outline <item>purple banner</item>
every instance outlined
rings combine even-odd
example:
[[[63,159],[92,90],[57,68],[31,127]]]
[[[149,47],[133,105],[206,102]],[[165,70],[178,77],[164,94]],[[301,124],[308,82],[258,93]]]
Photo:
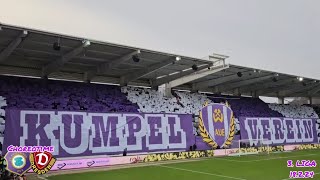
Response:
[[[239,117],[240,125],[241,140],[247,139],[251,146],[254,144],[257,145],[258,142],[263,139],[265,144],[273,145],[296,144],[314,143],[318,143],[316,128],[316,119],[308,118],[271,118],[273,117],[267,118],[261,118],[243,117]]]
[[[6,109],[6,130],[3,149],[5,154],[7,146],[11,145],[24,146],[47,146],[51,145],[55,147],[55,152],[52,154],[58,157],[87,156],[93,155],[112,154],[121,154],[126,147],[129,153],[156,152],[163,151],[184,151],[189,149],[195,142],[193,132],[192,115],[170,114],[107,113],[94,113],[80,112],[58,111],[38,111],[24,110]]]
[[[197,150],[211,150],[214,149],[210,146],[205,142],[204,142],[202,137],[201,136],[197,136],[195,141],[196,141]],[[228,147],[231,148],[239,148],[239,145],[240,135],[235,135],[232,141],[232,144]]]

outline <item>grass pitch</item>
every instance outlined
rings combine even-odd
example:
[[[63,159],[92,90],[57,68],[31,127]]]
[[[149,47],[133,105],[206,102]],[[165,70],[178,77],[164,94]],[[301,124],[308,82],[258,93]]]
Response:
[[[90,179],[95,180],[104,180],[108,179],[115,180],[178,180],[255,180],[285,180],[289,179],[289,171],[314,171],[313,179],[320,180],[320,150],[304,150],[300,151],[262,155],[250,155],[238,157],[218,157],[202,159],[198,161],[186,161],[181,163],[157,164],[141,167],[136,167],[104,171],[90,172],[70,174],[49,176],[47,179],[52,180],[67,180],[71,179],[84,180]],[[296,163],[296,160],[314,160],[318,163],[317,167],[312,168],[308,167],[300,168],[296,167],[290,168],[287,167],[287,160],[292,160]]]

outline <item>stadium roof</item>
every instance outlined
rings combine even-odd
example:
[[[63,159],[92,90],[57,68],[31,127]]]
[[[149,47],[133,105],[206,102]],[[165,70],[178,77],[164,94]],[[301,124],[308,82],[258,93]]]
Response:
[[[175,89],[240,95],[280,97],[320,97],[320,81],[315,79],[305,78],[278,72],[274,72],[224,63],[227,56],[215,54],[211,55],[206,59],[196,58],[133,47],[76,37],[42,31],[9,25],[0,24],[0,74],[7,75],[16,75],[78,81],[127,85],[149,86],[156,87],[163,84]]]

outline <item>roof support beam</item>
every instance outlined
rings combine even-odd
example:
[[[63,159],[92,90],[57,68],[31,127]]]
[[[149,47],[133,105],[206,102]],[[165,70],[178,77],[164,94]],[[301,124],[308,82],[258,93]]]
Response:
[[[227,82],[234,80],[235,78],[239,78],[237,74],[232,75],[228,76],[227,76],[214,79],[213,79],[206,81],[199,82],[194,84],[193,86],[193,90],[199,90],[210,87],[213,87],[224,83]],[[249,72],[246,72],[241,74],[243,74],[243,76],[245,76],[249,74]]]
[[[99,73],[103,73],[111,69],[132,58],[132,56],[139,54],[140,54],[140,50],[136,50],[136,51],[129,53],[119,58],[114,59],[106,63],[101,64],[97,69],[98,74]]]
[[[255,87],[250,86],[248,87],[244,87],[239,90],[243,93],[244,93],[252,91],[256,91],[263,90],[277,86],[285,85],[288,84],[292,84],[296,79],[297,78],[291,79],[292,78],[288,79],[279,80],[276,82],[267,82],[262,84],[264,85],[259,85]]]
[[[311,89],[315,87],[316,86],[318,85],[313,84],[309,84],[309,85],[298,88],[291,90],[290,91],[290,92],[285,94],[286,97],[291,97],[296,95],[294,94],[299,94],[301,92],[310,90]],[[306,96],[308,96],[308,93],[306,91],[305,95]]]
[[[313,89],[308,92],[308,95],[313,95],[319,92],[320,90],[320,85],[317,86]]]
[[[132,57],[134,55],[140,54],[140,50],[138,50],[124,55],[119,58],[114,59],[111,61],[104,63],[100,65],[95,69],[90,70],[86,72],[85,71],[84,79],[87,83],[88,81],[90,82],[96,75],[98,73],[102,74],[106,72],[112,68],[126,61]]]
[[[42,69],[42,75],[43,77],[47,77],[50,74],[56,71],[57,71],[66,63],[71,59],[81,53],[84,49],[86,47],[90,46],[90,41],[85,40],[85,41],[82,42],[81,46],[80,46],[64,55],[60,58],[50,63],[44,67]]]
[[[169,82],[182,77],[190,74],[194,73],[195,71],[192,69],[188,69],[190,70],[182,71],[179,73],[171,75],[166,76],[162,78],[156,79],[151,82],[152,87],[156,87]],[[211,64],[207,64],[209,65],[206,65],[198,67],[197,71],[196,72],[201,71],[201,70],[209,68],[213,65]]]
[[[25,30],[20,34],[5,48],[0,54],[0,63],[4,62],[12,53],[21,43],[28,34],[29,33]]]
[[[172,81],[168,83],[168,86],[172,88],[189,82],[193,81],[197,79],[202,78],[211,74],[216,73],[225,69],[229,68],[229,65],[222,65],[218,66],[209,68],[211,69],[206,69],[196,72],[193,74],[188,75]]]
[[[258,94],[263,96],[264,95],[271,93],[276,92],[282,91],[297,85],[302,83],[300,82],[295,82],[288,84],[289,83],[285,83],[285,84],[270,88],[267,88],[261,91],[258,91]]]
[[[84,78],[84,82],[90,83],[93,78],[95,75],[94,71],[95,72],[94,70],[91,70],[84,73],[84,75],[83,80]]]
[[[242,86],[245,86],[256,83],[272,78],[275,75],[269,75],[267,76],[259,77],[251,79],[249,79],[233,83],[230,84],[222,87],[219,87],[219,91],[221,92],[225,92],[233,89],[238,88]]]
[[[140,78],[156,71],[163,68],[175,63],[178,60],[175,58],[170,58],[164,61],[153,65],[144,69],[139,70],[135,72],[127,74],[121,77],[122,80],[121,81],[123,84],[120,85],[125,85],[130,82],[132,81]]]

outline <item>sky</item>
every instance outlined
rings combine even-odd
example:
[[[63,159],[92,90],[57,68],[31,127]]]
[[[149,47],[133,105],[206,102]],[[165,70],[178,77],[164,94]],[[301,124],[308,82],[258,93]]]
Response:
[[[200,0],[196,1],[186,0],[163,0],[159,1],[145,0],[119,0],[115,1],[105,0],[27,0],[0,0],[0,22],[4,23],[71,35],[160,51],[202,58],[214,53],[230,56],[227,60],[228,63],[275,71],[307,77],[320,79],[320,73],[319,68],[320,60],[318,55],[320,51],[320,10],[320,1],[314,0],[267,0],[263,1],[251,0]]]
[[[214,53],[228,55],[227,63],[274,71],[307,77],[320,79],[320,61],[319,57],[320,47],[320,1],[314,0],[267,0],[263,1],[253,0],[200,0],[196,1],[186,0],[163,0],[159,1],[145,0],[119,0],[115,1],[105,0],[19,0],[0,0],[0,23],[3,23],[70,35],[149,49],[198,58],[202,58]]]

